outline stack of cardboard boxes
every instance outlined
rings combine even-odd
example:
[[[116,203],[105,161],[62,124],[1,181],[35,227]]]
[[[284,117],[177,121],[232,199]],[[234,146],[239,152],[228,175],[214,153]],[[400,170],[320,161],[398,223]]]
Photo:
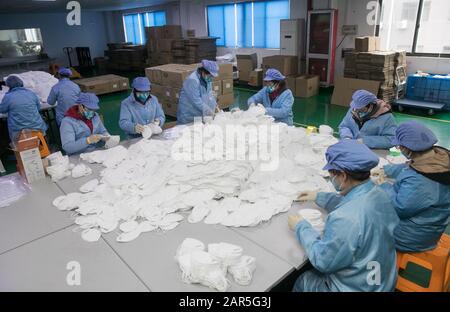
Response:
[[[217,50],[216,42],[217,38],[213,37],[204,37],[202,38],[190,38],[185,40],[185,63],[190,64],[197,63],[204,59],[211,60],[216,60]]]
[[[151,66],[172,63],[173,61],[172,49],[173,45],[176,40],[182,39],[182,30],[180,25],[167,25],[163,26],[147,27],[145,29],[147,41],[147,47],[148,59],[147,63]]]
[[[273,56],[265,57],[262,60],[262,67],[264,74],[268,69],[272,68],[276,69],[281,72],[285,76],[294,76],[298,74],[298,56],[276,55]]]
[[[112,43],[108,44],[108,51],[105,52],[105,54],[109,59],[108,66],[110,69],[117,70],[125,71],[130,70],[141,70],[146,67],[147,52],[145,46],[141,45],[134,45],[127,43]]]
[[[258,54],[255,53],[251,54],[244,54],[236,55],[237,63],[237,68],[239,72],[239,81],[242,83],[247,83],[250,81],[250,77],[252,73],[257,67],[257,55]]]
[[[74,80],[74,82],[78,84],[82,92],[89,92],[94,93],[97,95],[112,93],[114,92],[128,90],[129,88],[129,82],[128,78],[115,75],[103,75],[89,78],[81,79]]]
[[[146,69],[146,76],[152,81],[152,92],[158,99],[161,104],[166,115],[176,117],[179,99],[184,80],[199,67],[199,64],[186,65],[182,64],[168,64],[149,68]],[[213,82],[213,89],[216,93],[218,101],[219,107],[224,108],[229,107],[234,101],[233,93],[232,66],[231,64],[221,64],[220,67],[219,75]]]

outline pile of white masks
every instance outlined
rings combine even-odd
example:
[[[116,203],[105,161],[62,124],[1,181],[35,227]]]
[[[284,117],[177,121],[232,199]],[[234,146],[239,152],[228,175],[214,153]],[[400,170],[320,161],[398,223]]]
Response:
[[[207,252],[204,244],[200,241],[192,238],[186,238],[178,248],[176,254],[175,258],[182,272],[182,281],[189,284],[200,284],[222,292],[226,291],[230,285],[227,275],[228,272],[237,284],[245,286],[250,285],[256,266],[256,260],[254,257],[243,255],[243,251],[242,247],[222,242],[208,245]]]
[[[323,219],[322,213],[319,210],[315,209],[302,209],[298,211],[298,214],[304,218],[308,223],[310,223],[313,228],[322,236],[323,233],[325,228],[325,223]]]
[[[175,228],[183,218],[177,213],[188,214],[187,220],[192,223],[201,222],[236,227],[254,226],[270,220],[274,215],[288,211],[300,192],[305,191],[332,191],[331,185],[322,178],[322,169],[326,162],[323,149],[338,141],[332,136],[320,134],[307,134],[305,129],[279,124],[279,136],[275,137],[274,142],[278,147],[278,152],[264,160],[248,160],[251,147],[258,144],[271,150],[270,141],[266,143],[259,141],[259,136],[238,138],[247,142],[243,160],[228,160],[224,158],[195,158],[196,149],[183,151],[186,159],[178,160],[174,156],[179,147],[185,145],[196,146],[195,136],[225,128],[229,125],[238,126],[245,130],[257,126],[270,126],[274,124],[272,117],[265,115],[265,108],[259,105],[245,111],[223,112],[216,114],[215,119],[209,124],[196,124],[182,128],[182,135],[175,140],[144,139],[126,149],[120,145],[108,150],[99,150],[81,155],[80,158],[90,163],[98,163],[106,167],[100,174],[98,181],[82,187],[78,196],[72,195],[76,201],[68,205],[63,201],[54,203],[61,210],[75,210],[82,218],[78,221],[84,230],[94,229],[102,233],[107,233],[117,228],[121,230],[118,240],[124,242],[137,238],[141,233],[156,230],[166,231]],[[205,135],[203,139],[204,146],[224,142],[224,137],[213,135]],[[278,165],[268,170],[262,165],[267,165],[269,160]],[[121,223],[131,224],[126,231],[120,228]],[[229,147],[225,146],[222,157],[227,153]]]
[[[38,97],[42,103],[46,103],[52,87],[58,83],[58,79],[46,72],[40,71],[31,71],[18,74],[12,74],[18,77],[24,82],[24,87],[33,91]],[[0,101],[3,99],[4,95],[8,92],[9,88],[4,86],[0,92]],[[7,77],[4,77],[3,81],[6,81]]]

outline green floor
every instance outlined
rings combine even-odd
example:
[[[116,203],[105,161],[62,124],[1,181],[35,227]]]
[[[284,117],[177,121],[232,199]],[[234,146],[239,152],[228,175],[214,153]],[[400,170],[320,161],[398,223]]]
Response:
[[[293,106],[294,116],[294,123],[298,126],[308,126],[306,125],[318,126],[324,124],[328,124],[336,130],[338,126],[348,109],[348,108],[329,104],[331,99],[332,90],[322,89],[319,95],[306,99],[296,98]],[[423,123],[433,130],[439,140],[439,144],[450,149],[450,112],[440,113],[430,117],[421,111],[409,111],[405,113],[394,112],[396,120],[400,123],[405,121],[414,119]],[[122,138],[126,137],[118,125],[120,106],[121,101],[129,95],[129,92],[122,92],[108,95],[100,96],[100,112],[103,117],[105,125],[111,134],[120,134]],[[430,272],[417,266],[411,265],[402,275],[426,287]],[[235,87],[235,106],[246,108],[247,99],[254,94],[256,90],[243,87]],[[6,161],[5,166],[10,173],[15,169],[15,163],[10,161]],[[450,226],[446,229],[446,233],[450,234]],[[167,120],[174,120],[171,117]],[[131,74],[129,78],[133,78]]]

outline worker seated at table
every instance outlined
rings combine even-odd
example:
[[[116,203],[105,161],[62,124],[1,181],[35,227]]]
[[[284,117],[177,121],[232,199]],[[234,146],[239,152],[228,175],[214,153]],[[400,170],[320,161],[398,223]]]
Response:
[[[156,96],[150,94],[151,90],[151,84],[148,78],[144,77],[138,77],[133,80],[132,87],[133,89],[132,94],[121,103],[119,126],[126,133],[129,138],[136,138],[141,136],[145,129],[144,126],[152,124],[162,127],[165,121],[165,115],[161,106]]]
[[[303,247],[314,269],[306,272],[297,279],[293,291],[305,292],[370,291],[394,291],[397,275],[394,230],[399,220],[394,208],[387,194],[370,179],[370,170],[377,166],[379,159],[368,147],[354,140],[343,140],[328,148],[326,154],[327,164],[323,169],[329,171],[332,184],[338,193],[310,192],[300,193],[298,200],[303,201],[313,201],[329,213],[325,225],[323,237],[316,231],[309,222],[305,220],[298,214],[289,216],[288,221],[289,227],[294,231],[299,242]]]
[[[40,114],[40,101],[37,95],[31,90],[24,88],[23,81],[17,76],[12,75],[7,78],[5,83],[9,90],[5,95],[0,105],[0,113],[8,114],[7,121],[9,134],[11,141],[15,141],[22,130],[39,130],[44,136],[47,129],[47,126]]]
[[[212,86],[213,77],[217,77],[219,72],[219,68],[216,62],[207,60],[203,60],[200,67],[194,72],[184,81],[180,96],[177,112],[177,124],[188,124],[194,122],[194,118],[213,117],[217,107],[217,103],[216,96],[213,91]]]
[[[413,121],[402,123],[397,129],[393,144],[399,147],[402,152],[409,160],[406,164],[394,165],[386,165],[382,173],[396,181],[393,185],[386,182],[381,185],[388,193],[400,219],[400,222],[395,231],[396,248],[403,252],[419,252],[434,249],[449,223],[450,217],[450,151],[444,148],[435,145],[438,141],[432,131],[420,123]]]
[[[99,99],[94,93],[81,93],[74,106],[70,107],[66,112],[61,124],[60,130],[61,136],[62,146],[65,152],[70,155],[80,153],[89,152],[104,145],[104,141],[108,140],[109,134],[103,124],[99,116],[96,112],[99,108]]]
[[[349,110],[339,126],[339,131],[341,139],[357,139],[372,149],[389,149],[392,145],[392,140],[395,135],[395,131],[397,127],[394,117],[393,117],[390,105],[379,99],[373,94],[365,90],[358,90],[353,95]]]
[[[292,107],[294,102],[294,98],[291,90],[287,88],[285,77],[277,69],[268,69],[264,78],[266,86],[256,94],[249,98],[247,102],[248,106],[256,104],[262,104],[266,109],[266,114],[274,117],[275,121],[285,123],[289,125],[293,125],[293,116]]]
[[[52,88],[47,99],[47,103],[53,106],[57,103],[56,109],[56,120],[59,127],[60,125],[65,113],[70,107],[74,105],[79,96],[81,91],[78,85],[70,80],[70,78],[72,75],[72,71],[68,68],[59,68],[58,74],[60,79],[58,83],[52,87]]]

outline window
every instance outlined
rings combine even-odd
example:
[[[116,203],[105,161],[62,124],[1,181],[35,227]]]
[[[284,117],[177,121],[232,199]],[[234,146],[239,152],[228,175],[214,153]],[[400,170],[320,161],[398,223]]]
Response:
[[[125,35],[125,42],[131,42],[134,44],[145,44],[146,40],[145,35],[145,27],[161,26],[166,24],[166,16],[164,11],[158,11],[154,12],[148,12],[131,14],[123,15],[123,20]]]
[[[255,48],[280,48],[280,20],[289,18],[289,0],[274,0],[272,1],[263,1],[207,6],[208,28],[209,36],[218,37],[217,46]]]
[[[396,50],[403,49],[413,55],[436,56],[442,55],[450,57],[448,49],[450,45],[450,32],[444,32],[440,30],[450,29],[450,20],[447,13],[450,12],[450,1],[446,0],[382,0],[382,6],[380,34],[383,49],[389,49]]]

